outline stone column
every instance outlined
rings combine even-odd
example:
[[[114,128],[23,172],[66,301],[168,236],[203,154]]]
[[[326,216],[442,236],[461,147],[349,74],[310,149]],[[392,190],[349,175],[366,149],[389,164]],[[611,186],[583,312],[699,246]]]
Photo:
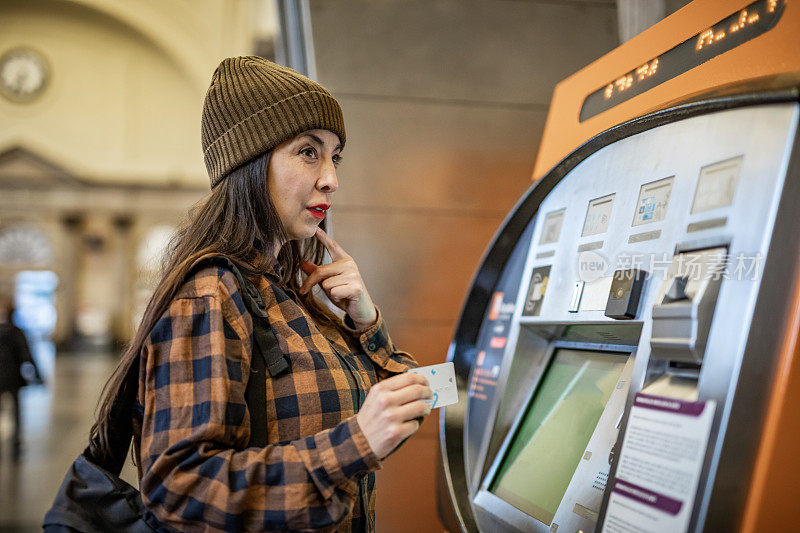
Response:
[[[112,340],[115,346],[121,346],[128,342],[133,334],[132,327],[132,293],[134,281],[132,274],[133,270],[132,265],[135,255],[133,247],[132,230],[133,220],[130,215],[121,214],[113,218],[113,225],[115,229],[115,246],[111,247],[112,258],[110,263],[114,265],[114,272],[110,273],[114,280],[115,297],[112,303]]]
[[[95,213],[87,213],[83,218],[81,229],[80,259],[79,263],[76,325],[81,349],[109,349],[112,338],[113,310],[117,299],[114,252],[115,230],[112,217],[107,214]]]
[[[62,238],[58,240],[59,248],[55,254],[61,260],[59,284],[56,297],[57,323],[54,340],[59,350],[67,349],[74,344],[76,332],[77,301],[81,244],[81,238],[82,214],[76,213],[70,213],[60,217]]]

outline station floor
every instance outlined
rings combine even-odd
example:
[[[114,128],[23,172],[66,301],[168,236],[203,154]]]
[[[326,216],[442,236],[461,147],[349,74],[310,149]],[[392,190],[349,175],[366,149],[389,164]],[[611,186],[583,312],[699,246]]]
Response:
[[[41,531],[42,520],[70,464],[86,445],[94,411],[102,387],[116,364],[116,357],[106,353],[87,354],[61,354],[55,358],[45,386],[35,386],[22,389],[21,394],[23,441],[22,453],[18,460],[13,459],[11,445],[11,424],[10,401],[4,398],[0,421],[0,532],[8,533]],[[135,479],[135,468],[129,464],[122,477],[130,482]]]

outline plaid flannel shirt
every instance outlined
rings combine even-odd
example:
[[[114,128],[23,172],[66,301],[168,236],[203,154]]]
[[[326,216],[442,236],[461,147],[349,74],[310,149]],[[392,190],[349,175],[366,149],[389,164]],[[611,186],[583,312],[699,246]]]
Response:
[[[250,425],[244,393],[250,374],[253,327],[232,272],[216,267],[203,268],[185,282],[151,332],[141,354],[139,397],[140,424],[139,481],[144,504],[162,525],[182,531],[311,531],[374,531],[374,472],[381,466],[354,417],[372,384],[418,365],[409,354],[395,350],[379,311],[377,323],[363,331],[335,327],[332,312],[326,321],[314,321],[299,297],[283,286],[284,297],[273,290],[280,278],[273,272],[256,284],[267,306],[270,322],[291,370],[267,381],[268,445],[264,448],[248,448]]]

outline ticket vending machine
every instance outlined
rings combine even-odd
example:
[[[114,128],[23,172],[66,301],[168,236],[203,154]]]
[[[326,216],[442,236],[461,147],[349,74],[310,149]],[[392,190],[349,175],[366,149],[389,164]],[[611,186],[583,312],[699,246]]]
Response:
[[[440,427],[441,450],[450,499],[462,531],[615,532],[650,531],[757,531],[794,524],[800,426],[792,412],[800,407],[800,355],[795,353],[800,324],[800,149],[797,138],[800,95],[800,0],[697,0],[556,86],[534,174],[535,182],[507,218],[486,253],[470,288],[448,357],[455,364],[461,402],[445,408]]]

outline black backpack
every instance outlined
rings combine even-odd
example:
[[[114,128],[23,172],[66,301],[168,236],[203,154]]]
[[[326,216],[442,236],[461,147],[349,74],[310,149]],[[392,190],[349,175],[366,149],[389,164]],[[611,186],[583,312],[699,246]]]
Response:
[[[111,411],[111,422],[115,430],[112,440],[110,458],[96,458],[90,445],[73,462],[63,481],[52,506],[45,516],[43,526],[45,533],[104,532],[150,533],[165,530],[144,507],[139,491],[119,477],[127,456],[133,434],[132,419],[138,391],[139,364],[137,359],[126,375],[122,390],[113,403]],[[265,305],[257,289],[227,257],[212,256],[199,261],[189,274],[208,266],[219,266],[233,273],[247,309],[253,318],[254,351],[251,361],[251,376],[245,391],[245,400],[250,413],[251,431],[249,446],[264,447],[267,443],[266,404],[266,372],[274,377],[289,369],[289,364],[279,348],[277,339],[269,324]]]

